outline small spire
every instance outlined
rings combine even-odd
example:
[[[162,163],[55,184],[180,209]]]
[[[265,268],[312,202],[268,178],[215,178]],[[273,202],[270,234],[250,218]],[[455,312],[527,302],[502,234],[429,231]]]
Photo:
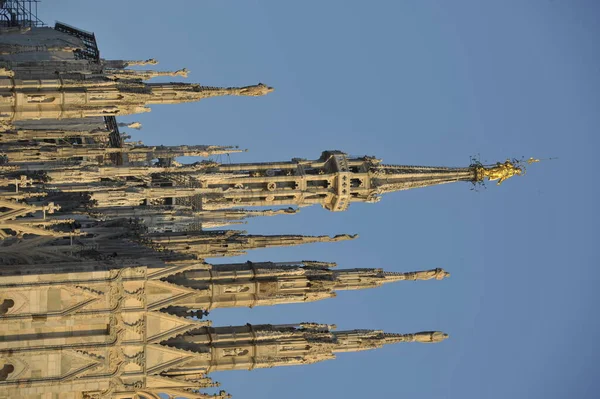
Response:
[[[153,65],[157,65],[158,61],[153,58],[149,58],[151,59],[143,60],[131,60],[121,61],[124,63],[128,66],[136,66]]]
[[[450,336],[445,333],[437,331],[427,331],[408,334],[398,334],[388,333],[378,330],[349,330],[351,331],[332,332],[331,334],[335,337],[336,345],[334,352],[352,352],[380,348],[384,345],[389,344],[413,342],[424,343],[436,343],[441,342]]]
[[[146,104],[170,104],[201,101],[200,100],[214,97],[227,96],[248,96],[253,97],[266,95],[274,91],[273,88],[261,83],[254,85],[242,87],[220,87],[204,86],[192,83],[154,83],[156,84],[146,83],[142,88],[148,92],[141,100]]]
[[[119,122],[118,125],[120,127],[125,127],[137,130],[141,130],[142,129],[142,125],[141,123],[136,121],[136,122],[127,123]]]
[[[176,76],[187,78],[189,71],[185,67],[176,71],[166,71],[144,70],[119,69],[113,68],[107,68],[103,71],[103,75],[113,80],[140,80],[142,81],[151,79],[157,77],[178,77]]]
[[[503,163],[499,162],[493,165],[485,165],[475,159],[468,167],[461,168],[434,166],[386,165],[371,157],[364,157],[369,166],[369,173],[371,180],[371,186],[374,190],[367,202],[377,202],[381,194],[392,192],[451,183],[462,181],[474,183],[480,183],[486,178],[492,181],[498,181],[498,185],[512,176],[525,174],[525,165],[540,161],[537,159],[531,158],[527,160],[507,160]]]
[[[257,85],[248,86],[240,88],[238,95],[249,96],[263,96],[270,93],[274,91],[274,88],[266,85],[262,83],[258,83]]]
[[[381,269],[344,269],[333,272],[335,281],[332,289],[337,291],[342,290],[352,290],[378,287],[384,284],[399,281],[423,281],[435,279],[436,280],[441,280],[451,275],[442,268],[427,270],[402,273],[396,272],[385,272]]]
[[[450,273],[441,268],[432,269],[423,271],[408,272],[404,273],[392,272],[384,272],[382,273],[385,279],[384,282],[403,281],[401,280],[414,281],[424,281],[433,279],[438,280],[442,280],[446,278],[450,277]]]
[[[385,344],[391,344],[401,342],[407,342],[430,343],[439,343],[450,337],[447,333],[436,331],[426,331],[412,334],[395,334],[385,333],[384,338]]]
[[[103,67],[108,68],[125,68],[131,66],[157,65],[158,61],[152,58],[145,60],[113,60],[101,59],[100,61]]]
[[[152,233],[147,235],[143,241],[159,250],[169,250],[193,253],[200,257],[231,256],[243,255],[248,250],[263,248],[293,246],[311,243],[335,242],[354,239],[358,235],[338,235],[334,237],[326,236],[280,235],[246,235],[246,231],[226,230],[220,231],[199,231]]]

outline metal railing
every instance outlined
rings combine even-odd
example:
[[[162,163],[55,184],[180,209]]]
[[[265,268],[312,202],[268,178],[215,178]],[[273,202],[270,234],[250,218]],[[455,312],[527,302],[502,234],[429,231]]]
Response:
[[[78,38],[84,43],[84,48],[75,50],[75,57],[79,59],[84,59],[92,61],[99,61],[100,55],[94,33],[85,31],[67,24],[60,22],[56,22],[54,29]]]

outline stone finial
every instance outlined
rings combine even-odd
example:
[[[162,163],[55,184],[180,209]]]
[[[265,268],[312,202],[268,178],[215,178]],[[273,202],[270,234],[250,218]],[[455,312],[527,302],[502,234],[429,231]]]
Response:
[[[174,76],[178,76],[186,78],[188,77],[189,71],[187,68],[183,68],[174,72]]]
[[[358,234],[352,234],[354,235],[346,234],[339,234],[341,235],[336,235],[332,238],[328,237],[330,242],[331,241],[334,242],[352,240],[358,238]]]
[[[263,96],[268,94],[274,91],[274,88],[268,86],[260,82],[259,84],[251,86],[242,87],[237,90],[237,95],[244,96]]]
[[[120,127],[125,127],[137,130],[141,130],[142,129],[142,125],[140,122],[124,123],[121,122],[117,124]]]
[[[437,331],[433,331],[431,332],[421,332],[413,334],[414,338],[414,342],[427,343],[436,343],[441,342],[448,338],[449,338],[449,334]]]

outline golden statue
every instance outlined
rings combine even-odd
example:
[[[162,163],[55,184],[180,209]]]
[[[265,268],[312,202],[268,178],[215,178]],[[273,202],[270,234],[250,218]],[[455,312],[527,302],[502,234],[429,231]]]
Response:
[[[507,159],[504,163],[497,163],[496,166],[485,168],[487,167],[481,166],[477,166],[477,180],[480,181],[487,177],[491,181],[498,180],[497,185],[499,185],[504,181],[516,175],[520,175],[523,173],[523,169]]]

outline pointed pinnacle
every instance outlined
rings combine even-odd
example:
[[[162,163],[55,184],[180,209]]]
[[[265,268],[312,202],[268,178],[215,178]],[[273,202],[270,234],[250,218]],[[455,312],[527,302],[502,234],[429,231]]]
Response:
[[[243,87],[239,89],[239,95],[248,96],[263,96],[270,93],[274,91],[274,88],[266,85],[262,83],[258,83],[257,85]]]
[[[438,331],[426,331],[412,334],[398,334],[384,333],[384,344],[390,344],[402,342],[434,343],[439,343],[450,337],[445,333]]]
[[[438,280],[442,280],[446,278],[450,277],[450,273],[441,268],[437,268],[435,269],[403,273],[393,272],[383,272],[383,276],[385,277],[384,283],[398,281],[406,280],[411,281],[415,281],[419,280],[424,281],[433,279]]]
[[[354,235],[346,234],[339,234],[341,235],[336,235],[333,237],[327,237],[332,241],[341,241],[352,240],[358,238],[358,234],[352,234]]]

